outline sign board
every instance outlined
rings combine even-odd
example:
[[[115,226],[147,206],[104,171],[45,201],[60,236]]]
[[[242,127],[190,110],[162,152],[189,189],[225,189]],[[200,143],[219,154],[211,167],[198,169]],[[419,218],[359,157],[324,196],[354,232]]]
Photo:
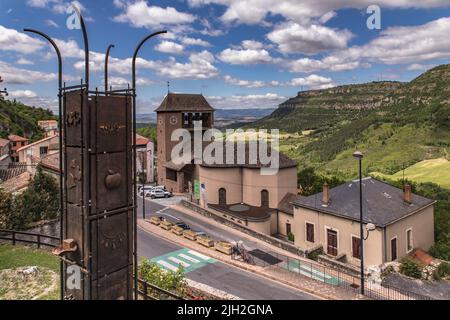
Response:
[[[200,184],[198,180],[194,180],[194,195],[195,199],[200,199]]]

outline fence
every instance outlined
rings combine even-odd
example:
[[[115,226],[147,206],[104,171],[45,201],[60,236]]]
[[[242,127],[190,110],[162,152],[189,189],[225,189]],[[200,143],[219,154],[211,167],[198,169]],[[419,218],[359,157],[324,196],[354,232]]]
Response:
[[[290,276],[297,277],[305,277],[350,291],[356,294],[361,292],[361,278],[351,274],[307,260],[293,258],[276,252],[265,252],[258,250],[254,250],[247,253],[253,256],[252,260],[254,264],[267,268],[275,268],[284,270],[288,272]],[[431,298],[417,293],[385,285],[378,284],[365,279],[364,286],[365,296],[378,300],[432,300]]]
[[[0,239],[4,242],[10,242],[14,245],[21,243],[36,245],[38,248],[47,247],[53,248],[60,244],[60,238],[57,237],[21,231],[5,230],[0,229]],[[139,297],[143,300],[184,300],[184,298],[178,295],[164,289],[158,287],[141,279],[138,279],[138,290],[137,290]]]

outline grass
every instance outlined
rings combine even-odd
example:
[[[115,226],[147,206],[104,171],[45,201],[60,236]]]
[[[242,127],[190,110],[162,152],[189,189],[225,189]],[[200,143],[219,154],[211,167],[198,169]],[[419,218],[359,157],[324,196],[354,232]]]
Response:
[[[421,183],[424,182],[433,182],[439,185],[444,188],[450,189],[450,161],[444,158],[434,159],[426,160],[419,162],[405,169],[404,174],[406,179]],[[399,180],[403,178],[403,171],[399,171],[392,175],[384,174],[378,172],[374,172],[373,174],[395,180]]]
[[[50,253],[46,251],[20,246],[4,245],[0,245],[0,270],[17,268],[29,266],[35,266],[49,269],[59,274],[59,259],[55,257]],[[52,300],[59,299],[59,286],[58,284],[57,289],[40,298],[43,300]],[[2,292],[2,288],[0,283],[0,292]]]

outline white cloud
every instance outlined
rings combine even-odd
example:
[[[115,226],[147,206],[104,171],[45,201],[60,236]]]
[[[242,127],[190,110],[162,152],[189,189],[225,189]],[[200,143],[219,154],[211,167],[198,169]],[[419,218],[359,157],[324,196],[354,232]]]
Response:
[[[14,67],[4,62],[0,61],[0,73],[6,84],[32,84],[36,82],[45,82],[52,81],[57,79],[56,73],[46,73],[37,71],[33,71]]]
[[[7,95],[11,98],[35,98],[38,96],[36,92],[29,90],[17,90],[15,91],[10,91]]]
[[[174,79],[207,79],[211,78],[216,77],[219,73],[218,69],[212,64],[214,61],[214,56],[208,51],[204,50],[204,51],[196,53],[192,53],[189,57],[189,61],[185,63],[181,63],[177,62],[173,59],[166,63],[161,63],[153,69],[160,75],[168,77]]]
[[[127,86],[129,83],[131,86],[131,80],[121,77],[114,77],[114,76],[108,78],[108,84],[114,87],[118,87],[123,88]],[[153,84],[154,82],[149,79],[142,77],[138,77],[136,81],[136,84],[140,86],[147,86]]]
[[[191,46],[195,46],[210,47],[211,45],[210,43],[204,40],[198,38],[184,37],[181,40],[181,42],[185,45]]]
[[[0,50],[15,51],[20,53],[29,54],[41,49],[45,44],[44,42],[35,38],[31,37],[24,33],[19,32],[13,29],[10,29],[0,25]]]
[[[296,78],[292,79],[289,83],[289,85],[297,87],[301,86],[305,86],[309,88],[310,89],[323,89],[333,87],[335,86],[335,84],[331,78],[320,76],[314,74],[303,78]]]
[[[245,80],[234,78],[228,75],[224,76],[224,81],[229,84],[249,88],[276,87],[288,86],[292,86],[296,87],[303,86],[307,87],[310,89],[320,89],[329,88],[335,86],[334,81],[330,78],[313,74],[306,77],[300,78],[295,78],[287,82],[277,81],[274,80],[272,81]]]
[[[259,42],[251,40],[246,40],[241,43],[241,46],[237,46],[234,48],[228,48],[222,51],[218,56],[221,61],[231,64],[241,65],[254,64],[262,64],[273,63],[277,60],[273,58],[268,51],[262,48],[263,44]]]
[[[267,94],[251,95],[236,95],[225,97],[227,96],[207,96],[206,99],[213,105],[218,108],[230,109],[237,108],[274,108],[276,107],[287,98],[274,93],[265,93]]]
[[[164,8],[156,6],[149,6],[146,1],[140,1],[129,4],[128,5],[123,13],[115,17],[114,20],[118,22],[127,23],[135,27],[143,27],[151,29],[152,28],[165,25],[179,25],[192,23],[196,20],[195,16],[188,13],[179,12],[174,7],[168,7]]]
[[[31,65],[35,64],[31,61],[22,57],[18,59],[16,63],[20,65]]]
[[[48,19],[49,20],[45,20],[44,23],[48,26],[52,27],[59,28],[59,26],[54,20]]]
[[[358,46],[353,46],[347,49],[339,50],[320,60],[305,58],[285,62],[285,67],[289,70],[295,72],[313,72],[322,70],[337,71],[341,71],[350,70],[362,67],[368,67],[371,63],[390,64],[418,64],[422,62],[438,59],[450,59],[450,39],[447,34],[450,34],[450,18],[444,17],[427,23],[422,25],[390,27],[382,31],[378,37],[366,44]]]
[[[409,65],[407,68],[408,71],[425,71],[430,69],[434,67],[435,67],[435,65],[429,64],[421,64],[416,63]]]
[[[183,54],[184,50],[184,46],[171,41],[161,41],[156,47],[155,45],[155,50],[166,53],[180,55],[178,54]]]
[[[225,6],[227,11],[222,15],[221,20],[228,23],[235,22],[250,24],[259,24],[269,15],[280,15],[287,19],[300,23],[306,23],[314,19],[322,17],[331,11],[347,8],[365,9],[370,5],[379,5],[386,8],[433,8],[446,6],[450,4],[449,0],[431,0],[427,1],[419,0],[337,0],[333,1],[325,0],[321,1],[315,0],[279,0],[275,3],[271,0],[187,0],[192,7],[201,6],[213,3]]]
[[[253,80],[243,80],[234,78],[228,75],[225,75],[224,77],[224,81],[229,84],[250,88],[259,88],[267,86],[267,84],[263,81]]]
[[[288,22],[278,26],[271,32],[267,36],[269,40],[278,45],[279,50],[284,53],[292,53],[315,54],[326,51],[346,48],[348,42],[352,37],[352,33],[346,30],[335,30],[324,26],[312,24],[313,25],[305,26],[292,22]]]

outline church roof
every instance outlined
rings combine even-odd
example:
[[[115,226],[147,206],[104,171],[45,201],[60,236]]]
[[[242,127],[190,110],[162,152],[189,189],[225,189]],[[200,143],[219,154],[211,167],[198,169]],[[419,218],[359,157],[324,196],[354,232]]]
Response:
[[[202,112],[205,111],[214,111],[214,110],[202,94],[187,94],[173,93],[169,93],[164,99],[159,107],[154,111],[159,112],[186,111]]]

